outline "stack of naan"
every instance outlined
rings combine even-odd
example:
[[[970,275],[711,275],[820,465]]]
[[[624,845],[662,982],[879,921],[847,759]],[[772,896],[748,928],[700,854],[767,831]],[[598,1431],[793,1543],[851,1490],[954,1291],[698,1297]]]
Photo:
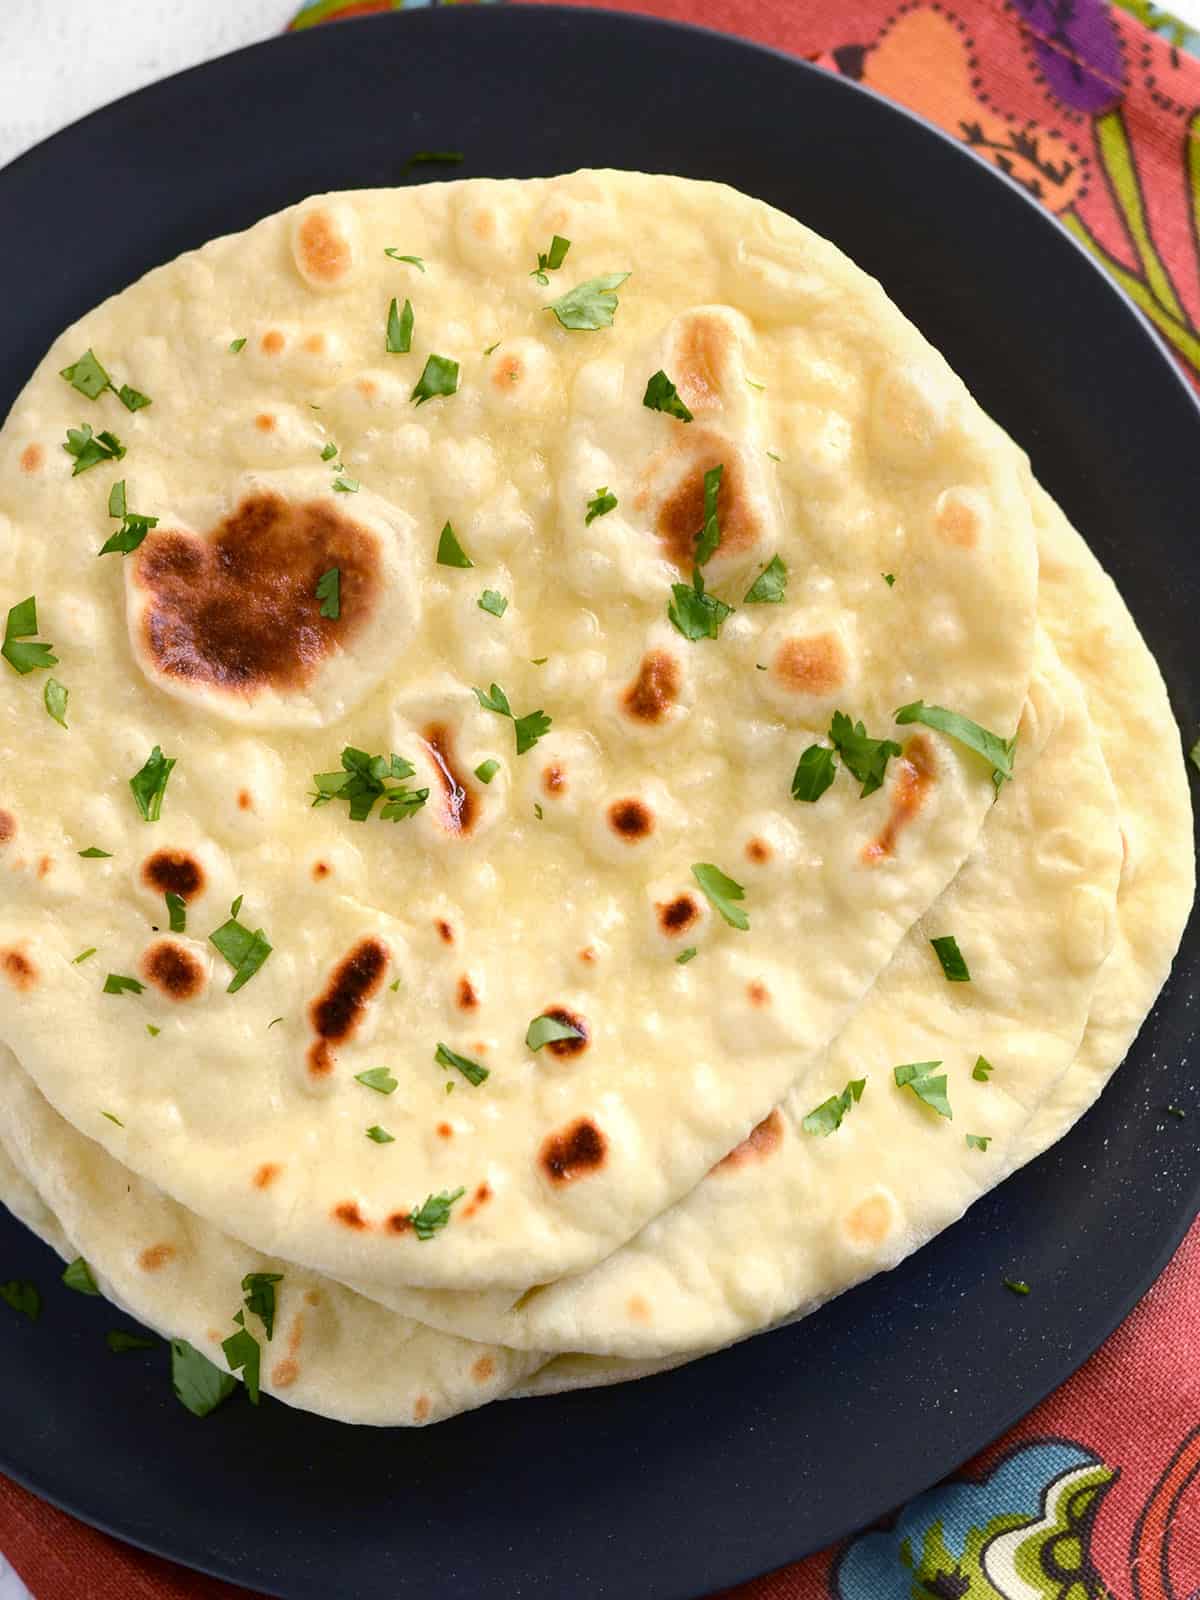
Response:
[[[1192,900],[1191,815],[1181,745],[1158,670],[1114,587],[1005,437],[872,279],[790,217],[724,187],[629,173],[586,172],[544,181],[472,181],[320,197],[160,268],[87,316],[54,345],[0,432],[0,1112],[0,1187],[8,1206],[140,1322],[289,1403],[351,1422],[420,1425],[499,1397],[633,1378],[794,1318],[910,1253],[1073,1124],[1121,1061],[1164,980]]]

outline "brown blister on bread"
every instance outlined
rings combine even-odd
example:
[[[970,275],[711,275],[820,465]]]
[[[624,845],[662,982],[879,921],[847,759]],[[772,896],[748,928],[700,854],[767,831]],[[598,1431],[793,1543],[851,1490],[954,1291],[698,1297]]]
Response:
[[[477,817],[478,803],[474,790],[456,769],[452,731],[444,724],[432,724],[423,731],[422,739],[427,753],[435,769],[442,794],[437,814],[445,832],[456,838],[470,835]]]
[[[167,998],[181,1003],[194,998],[205,988],[206,971],[200,960],[183,945],[171,940],[163,939],[149,946],[142,956],[140,970],[145,980]]]
[[[381,550],[375,536],[324,502],[293,503],[274,493],[260,492],[249,495],[206,536],[171,528],[152,529],[131,560],[134,587],[145,597],[138,641],[152,672],[248,700],[268,689],[281,693],[306,689],[329,654],[347,647],[376,609],[380,587]],[[318,580],[334,566],[340,571],[341,611],[336,620],[321,616],[315,593]]]
[[[733,1170],[751,1163],[764,1161],[781,1145],[784,1131],[783,1121],[780,1111],[776,1108],[752,1129],[748,1137],[732,1150],[713,1168],[714,1172]]]
[[[607,1155],[607,1141],[602,1131],[590,1118],[580,1117],[558,1132],[547,1136],[540,1149],[539,1160],[543,1171],[553,1184],[563,1186],[568,1185],[593,1174],[603,1166]]]
[[[665,650],[660,649],[647,652],[640,663],[636,679],[621,693],[620,704],[625,713],[637,722],[653,725],[662,722],[678,700],[682,685],[681,669],[675,656]]]
[[[200,894],[205,887],[206,877],[201,863],[186,850],[160,849],[149,856],[142,862],[141,875],[144,885],[161,896],[172,892],[187,903]]]
[[[920,811],[936,777],[936,762],[931,744],[923,735],[918,735],[908,741],[895,767],[891,788],[891,809],[887,820],[879,835],[864,847],[861,857],[866,864],[874,864],[893,855],[900,834]]]
[[[308,1052],[309,1071],[314,1077],[325,1077],[333,1070],[333,1046],[343,1044],[353,1036],[362,1022],[368,1004],[381,988],[390,964],[390,954],[386,945],[377,938],[365,938],[359,942],[335,968],[322,995],[312,1002],[309,1009],[310,1022],[317,1037]]]

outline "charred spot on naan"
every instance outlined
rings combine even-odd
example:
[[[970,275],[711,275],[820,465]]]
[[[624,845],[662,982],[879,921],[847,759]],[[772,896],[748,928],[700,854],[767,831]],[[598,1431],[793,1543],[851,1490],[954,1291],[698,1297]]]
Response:
[[[390,951],[380,939],[369,937],[359,941],[334,969],[322,994],[310,1004],[309,1018],[317,1038],[310,1047],[308,1056],[309,1072],[316,1077],[324,1077],[333,1070],[333,1047],[346,1043],[359,1028],[369,1003],[381,988],[390,964]]]
[[[43,446],[36,442],[31,442],[23,450],[19,458],[19,465],[22,472],[31,475],[41,470],[45,460],[45,451]]]
[[[150,945],[143,954],[140,965],[141,974],[147,982],[170,1000],[181,1002],[195,998],[204,989],[207,975],[203,963],[185,946],[173,940],[163,939]]]
[[[744,852],[747,860],[756,865],[766,865],[773,859],[774,851],[769,842],[756,835],[746,842]]]
[[[717,514],[721,532],[720,557],[745,557],[759,546],[765,534],[762,517],[750,494],[742,450],[730,437],[694,425],[677,430],[669,445],[651,460],[634,501],[635,508],[650,511],[663,554],[682,572],[691,572],[697,539],[705,524],[704,474],[719,464],[723,469],[717,496]]]
[[[539,1162],[542,1170],[553,1185],[566,1186],[595,1173],[604,1165],[607,1154],[607,1139],[596,1123],[587,1117],[579,1117],[563,1129],[546,1137],[539,1150]]]
[[[682,687],[682,671],[677,658],[667,650],[657,649],[647,652],[643,657],[635,678],[620,695],[619,703],[624,713],[636,722],[648,725],[660,724],[678,701]]]
[[[471,1198],[461,1212],[461,1217],[465,1220],[472,1217],[487,1203],[493,1198],[493,1192],[490,1185],[485,1181],[479,1184]]]
[[[256,1170],[252,1179],[253,1186],[260,1190],[264,1190],[272,1185],[284,1170],[280,1163],[267,1162],[260,1165]]]
[[[299,214],[293,227],[291,246],[294,263],[299,274],[310,287],[325,290],[342,288],[353,275],[358,255],[358,222],[349,207],[319,202]]]
[[[184,850],[161,849],[154,852],[143,861],[141,871],[142,880],[146,887],[160,895],[175,894],[188,903],[203,891],[206,881],[204,869],[195,856]]]
[[[872,865],[893,855],[901,833],[921,810],[936,779],[937,766],[932,746],[922,733],[907,741],[893,771],[889,788],[890,809],[888,818],[879,834],[864,847],[862,857],[865,864]]]
[[[370,1225],[363,1215],[357,1201],[344,1201],[338,1203],[333,1207],[332,1214],[334,1220],[352,1231],[365,1231]]]
[[[463,973],[457,981],[455,992],[455,1003],[459,1010],[470,1011],[477,1009],[480,1003],[478,993],[469,975]]]
[[[632,797],[614,801],[609,806],[607,815],[609,825],[614,834],[625,843],[632,844],[640,843],[654,833],[655,819],[652,809],[642,800]]]
[[[460,773],[456,765],[452,730],[446,724],[437,723],[427,726],[420,737],[441,789],[441,800],[435,811],[446,834],[458,838],[467,837],[472,831],[478,816],[478,802],[475,790]]]
[[[15,816],[8,810],[0,808],[0,847],[7,845],[17,836],[17,824]]]
[[[670,901],[654,903],[659,929],[666,938],[679,938],[701,918],[702,912],[698,899],[689,892],[677,894]]]
[[[32,959],[20,948],[15,946],[0,951],[0,968],[8,982],[15,989],[22,992],[30,992],[38,983],[40,974]]]
[[[667,367],[682,399],[696,417],[719,413],[739,376],[739,339],[731,318],[716,310],[702,308],[681,316],[674,322],[668,342]]]
[[[575,1028],[580,1036],[548,1041],[544,1049],[555,1057],[564,1058],[577,1056],[587,1049],[591,1039],[591,1030],[586,1018],[562,1005],[554,1005],[545,1008],[542,1014],[565,1026]]]
[[[837,632],[831,631],[808,636],[793,636],[784,639],[776,650],[770,669],[777,686],[792,694],[822,699],[834,694],[846,683],[849,667],[845,644]]]
[[[480,1356],[471,1366],[471,1375],[476,1382],[481,1384],[489,1381],[495,1373],[495,1360],[489,1355]]]
[[[735,1170],[752,1163],[759,1163],[768,1159],[781,1145],[784,1133],[784,1123],[780,1112],[777,1107],[771,1111],[768,1116],[755,1126],[745,1140],[731,1150],[712,1170],[716,1172]]]
[[[886,1190],[878,1189],[867,1196],[848,1211],[842,1221],[843,1234],[847,1242],[858,1250],[869,1251],[879,1249],[894,1232],[899,1222],[899,1211],[895,1200]]]
[[[138,1264],[144,1272],[157,1272],[177,1257],[178,1249],[167,1241],[145,1248],[138,1257]]]
[[[553,797],[561,796],[567,789],[567,776],[563,764],[559,761],[554,761],[547,764],[542,771],[541,780],[542,791],[548,796]]]
[[[330,653],[347,647],[376,611],[381,585],[381,552],[377,537],[324,501],[293,503],[270,491],[248,495],[208,536],[165,527],[151,531],[131,561],[132,586],[142,599],[135,643],[148,672],[250,700],[266,689],[283,692],[306,688]],[[341,607],[338,619],[322,617],[315,590],[321,577],[335,566],[339,570]]]

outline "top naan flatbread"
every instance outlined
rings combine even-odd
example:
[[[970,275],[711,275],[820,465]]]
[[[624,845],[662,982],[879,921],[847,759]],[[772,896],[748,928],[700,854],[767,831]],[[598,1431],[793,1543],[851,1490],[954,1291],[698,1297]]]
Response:
[[[0,675],[0,1032],[57,1111],[119,1159],[225,1231],[339,1277],[446,1288],[514,1287],[589,1267],[681,1196],[804,1076],[971,848],[994,798],[990,763],[946,734],[892,720],[909,701],[948,706],[1004,739],[1014,734],[1032,666],[1036,562],[1018,455],[874,282],[793,220],[720,186],[614,172],[543,181],[460,183],[319,198],[158,270],[91,314],[55,344],[0,433],[0,561],[8,606],[32,596],[70,699],[66,730],[44,715],[45,671]],[[343,747],[404,758],[428,800],[405,821],[351,820],[344,795],[312,809],[313,774],[337,770]],[[838,709],[906,749],[866,798],[844,766],[817,804],[792,800],[791,773]],[[704,572],[709,590],[734,607],[714,638],[688,639],[666,617],[672,583],[688,583],[713,466],[722,539]],[[549,302],[602,274],[626,274],[611,327],[565,329]],[[243,988],[209,939],[240,897],[243,953],[260,927],[273,950]],[[153,403],[128,413],[112,389],[90,398],[59,375],[87,352]],[[121,482],[127,511],[159,518],[138,549],[97,559]],[[141,815],[128,783],[157,748],[175,762],[155,821]],[[710,863],[746,889],[726,922],[692,873]],[[585,1037],[527,1049],[528,1023],[547,1011],[571,1018]],[[692,421],[642,403],[658,371],[671,378]],[[775,556],[788,568],[782,601],[743,599]],[[128,452],[73,474],[99,447],[66,431],[86,423]],[[546,288],[529,271],[557,233],[572,246]],[[478,1085],[434,1060],[438,1043],[489,1070]],[[186,901],[186,932],[168,931],[165,890]],[[385,1097],[355,1079],[384,1067],[398,1086]],[[104,993],[107,973],[136,978],[143,992]]]

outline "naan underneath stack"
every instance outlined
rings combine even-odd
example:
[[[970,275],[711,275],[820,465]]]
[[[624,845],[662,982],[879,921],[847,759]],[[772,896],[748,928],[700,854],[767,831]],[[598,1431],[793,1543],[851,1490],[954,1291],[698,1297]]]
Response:
[[[1119,598],[1008,441],[872,280],[793,220],[725,187],[634,173],[586,172],[552,180],[452,183],[319,197],[161,268],[96,310],[56,342],[0,431],[0,613],[8,612],[0,695],[0,1191],[14,1213],[145,1325],[302,1408],[365,1424],[425,1424],[494,1398],[638,1376],[789,1320],[908,1254],[1072,1124],[1122,1058],[1165,977],[1193,897],[1190,806],[1179,738],[1157,670]],[[1153,806],[1125,754],[1134,732],[1156,758]]]

